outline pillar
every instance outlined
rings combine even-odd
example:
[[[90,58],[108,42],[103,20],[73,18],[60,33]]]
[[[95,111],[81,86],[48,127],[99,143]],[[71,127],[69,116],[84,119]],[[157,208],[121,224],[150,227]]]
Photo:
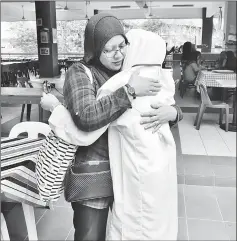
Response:
[[[202,47],[201,51],[204,52],[211,52],[212,43],[212,39],[213,23],[213,16],[209,18],[206,17],[206,13],[207,9],[205,8],[203,8],[202,11],[202,21],[203,19],[202,26],[202,45],[207,45],[207,47],[203,46]]]
[[[45,77],[54,77],[59,74],[58,59],[57,35],[56,24],[56,12],[55,1],[35,1],[36,20],[37,30],[38,57],[39,61],[39,68],[40,78]]]

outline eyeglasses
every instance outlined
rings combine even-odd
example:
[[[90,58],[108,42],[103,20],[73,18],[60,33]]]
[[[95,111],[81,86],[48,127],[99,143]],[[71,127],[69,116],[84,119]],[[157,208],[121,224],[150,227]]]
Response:
[[[115,50],[110,50],[112,51],[105,50],[103,51],[107,58],[113,58],[119,50],[121,54],[124,55],[126,48],[129,44],[130,43],[126,44],[125,44],[121,46],[119,46],[119,48]]]

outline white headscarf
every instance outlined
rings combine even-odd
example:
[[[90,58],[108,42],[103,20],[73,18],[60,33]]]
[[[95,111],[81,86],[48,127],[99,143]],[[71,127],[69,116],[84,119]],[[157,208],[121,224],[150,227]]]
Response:
[[[123,65],[122,70],[125,70],[130,68],[138,64],[140,65],[145,64],[157,64],[162,65],[163,62],[165,58],[166,52],[166,46],[165,42],[158,34],[148,31],[140,29],[131,29],[126,35],[128,40],[130,44],[128,47],[126,56]]]

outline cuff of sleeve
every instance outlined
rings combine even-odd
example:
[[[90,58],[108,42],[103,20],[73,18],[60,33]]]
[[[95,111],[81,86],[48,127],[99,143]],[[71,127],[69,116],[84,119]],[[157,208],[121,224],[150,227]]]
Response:
[[[178,122],[182,120],[183,119],[183,115],[182,111],[179,106],[175,105],[171,105],[177,110],[177,115],[175,121],[170,121],[169,124],[172,129],[174,127],[177,126]]]
[[[132,108],[131,100],[130,100],[128,95],[124,87],[122,87],[120,88],[114,92],[115,96],[119,99],[119,103],[120,107],[131,108]]]

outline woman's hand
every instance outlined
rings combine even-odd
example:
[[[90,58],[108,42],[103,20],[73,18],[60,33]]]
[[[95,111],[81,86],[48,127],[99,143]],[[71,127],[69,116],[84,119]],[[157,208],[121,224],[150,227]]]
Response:
[[[175,121],[176,118],[178,113],[175,107],[167,105],[162,105],[154,104],[150,106],[154,109],[150,111],[142,114],[141,115],[142,119],[140,123],[142,125],[144,125],[144,129],[148,129],[153,128],[153,133],[157,132],[161,125],[170,121]]]
[[[56,106],[57,106],[61,104],[59,100],[52,94],[49,93],[47,94],[43,92],[43,96],[41,98],[41,103],[40,101],[41,107],[45,110],[50,111],[52,112]]]
[[[139,76],[140,70],[138,69],[132,74],[129,80],[128,84],[135,89],[135,92],[136,96],[153,96],[157,94],[160,90],[161,88],[161,84],[160,84],[158,79],[153,79]]]

